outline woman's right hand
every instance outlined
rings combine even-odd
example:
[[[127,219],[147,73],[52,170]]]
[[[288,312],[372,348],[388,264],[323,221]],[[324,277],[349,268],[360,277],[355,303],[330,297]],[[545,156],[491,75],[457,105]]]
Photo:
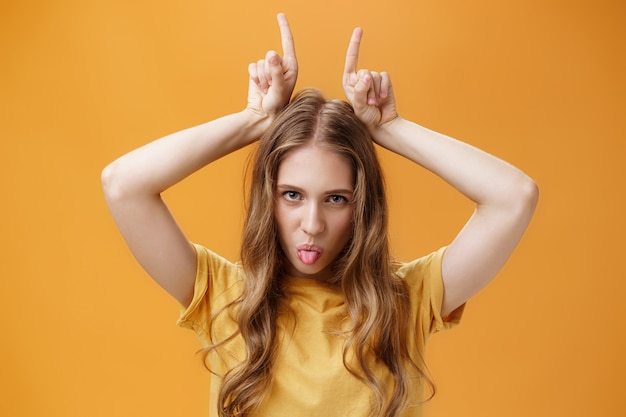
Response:
[[[248,103],[246,109],[262,117],[274,118],[290,100],[297,78],[298,66],[293,39],[289,24],[285,15],[281,13],[277,17],[280,29],[283,53],[282,57],[275,51],[268,51],[265,58],[249,65],[248,69],[249,75]]]

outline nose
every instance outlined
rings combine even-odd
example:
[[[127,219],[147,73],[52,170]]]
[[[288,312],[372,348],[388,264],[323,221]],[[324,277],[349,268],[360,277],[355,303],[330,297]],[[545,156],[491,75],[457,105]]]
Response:
[[[323,212],[321,208],[315,203],[310,203],[304,207],[303,216],[301,220],[301,228],[306,234],[311,235],[315,235],[323,232],[325,228],[325,224],[323,216]]]

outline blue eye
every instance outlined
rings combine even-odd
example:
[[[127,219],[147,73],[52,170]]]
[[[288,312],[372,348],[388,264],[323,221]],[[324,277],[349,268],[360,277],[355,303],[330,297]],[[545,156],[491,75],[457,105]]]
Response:
[[[331,195],[328,200],[332,203],[335,204],[337,204],[348,203],[348,199],[346,197],[339,195]]]
[[[282,193],[283,198],[284,198],[289,201],[296,201],[300,199],[301,195],[299,192],[293,191],[286,191]]]

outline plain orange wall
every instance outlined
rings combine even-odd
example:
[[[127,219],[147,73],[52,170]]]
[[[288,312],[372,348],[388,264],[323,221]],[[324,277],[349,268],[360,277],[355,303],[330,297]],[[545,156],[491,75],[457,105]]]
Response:
[[[247,63],[280,46],[274,15],[286,11],[292,25],[302,68],[298,87],[317,86],[330,96],[343,97],[340,82],[344,51],[353,26],[365,28],[361,66],[391,72],[403,116],[469,142],[520,166],[540,184],[541,200],[536,216],[520,246],[497,280],[470,302],[462,326],[432,338],[428,358],[440,392],[427,407],[427,416],[626,416],[622,394],[626,372],[624,235],[625,189],[626,7],[619,1],[496,0],[280,1],[126,1],[31,1],[0,4],[0,185],[1,197],[0,328],[0,416],[207,416],[207,375],[194,353],[198,346],[192,333],[174,327],[179,307],[141,271],[126,248],[105,206],[99,182],[100,169],[121,154],[164,134],[240,109],[245,101]],[[436,178],[396,156],[381,152],[390,188],[393,246],[397,257],[408,260],[449,242],[470,213],[472,205]],[[241,217],[244,150],[207,168],[166,194],[166,199],[190,237],[233,259],[237,257]]]

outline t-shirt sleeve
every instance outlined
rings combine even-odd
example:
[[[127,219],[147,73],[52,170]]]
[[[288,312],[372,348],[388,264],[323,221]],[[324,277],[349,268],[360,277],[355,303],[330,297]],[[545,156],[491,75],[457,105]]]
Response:
[[[215,313],[230,303],[238,296],[241,282],[240,264],[230,262],[201,245],[193,244],[196,251],[197,265],[193,299],[187,307],[181,305],[179,318],[177,322],[178,326],[194,330],[202,341],[207,340],[209,324]]]
[[[465,304],[459,307],[451,313],[444,317],[441,315],[444,292],[442,273],[442,261],[447,247],[443,247],[437,251],[416,260],[402,265],[398,270],[398,274],[406,280],[411,290],[412,307],[416,315],[416,324],[425,337],[441,330],[449,329],[459,324],[464,310]]]

